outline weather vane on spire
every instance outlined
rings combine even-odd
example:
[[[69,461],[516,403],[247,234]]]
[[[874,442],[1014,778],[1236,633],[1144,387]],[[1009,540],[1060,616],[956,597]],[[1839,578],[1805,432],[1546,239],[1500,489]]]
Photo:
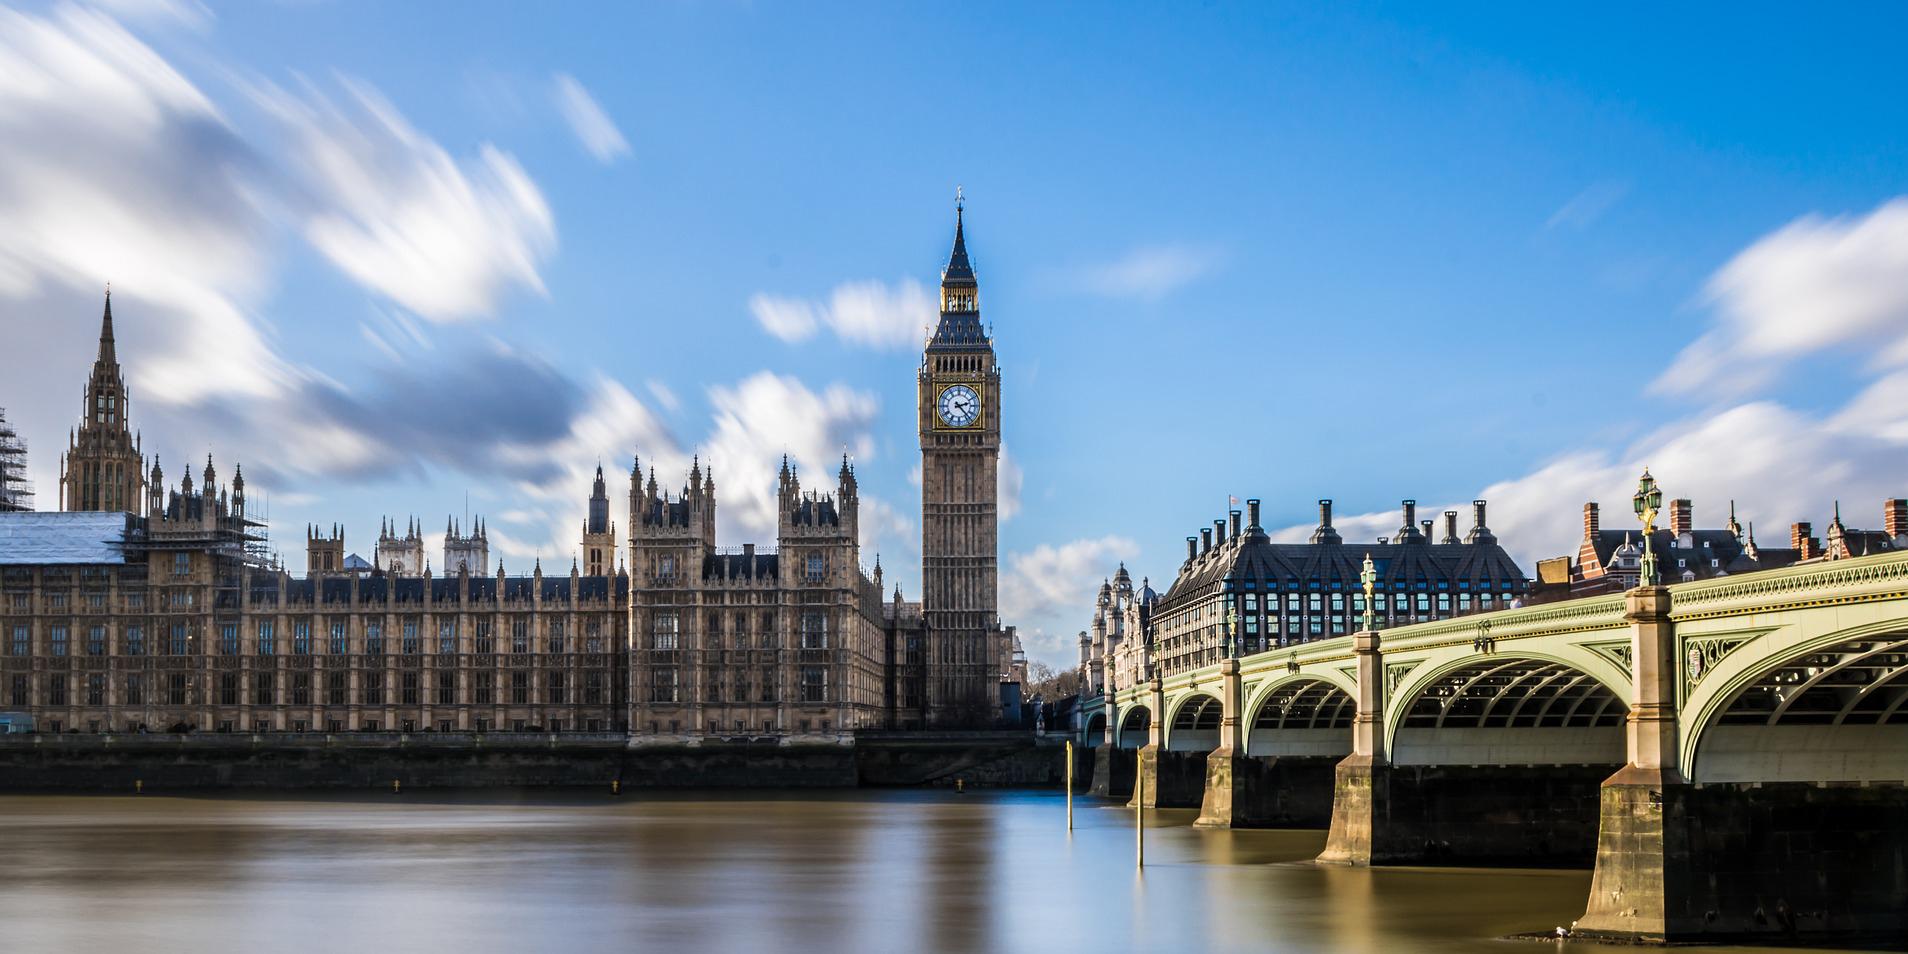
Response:
[[[964,192],[962,186],[957,184],[957,211],[960,211],[964,209]]]

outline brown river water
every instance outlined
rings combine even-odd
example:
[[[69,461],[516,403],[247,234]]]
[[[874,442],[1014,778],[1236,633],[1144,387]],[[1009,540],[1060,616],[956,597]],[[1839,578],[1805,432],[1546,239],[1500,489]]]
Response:
[[[1614,954],[1627,948],[1503,938],[1567,923],[1582,910],[1589,872],[1456,869],[1344,869],[1310,864],[1324,839],[1317,831],[1196,831],[1189,811],[1152,812],[1143,873],[1135,870],[1134,813],[1084,799],[1076,801],[1075,831],[1067,833],[1063,795],[1048,792],[630,793],[540,791],[271,796],[0,796],[0,952],[525,952],[737,951],[742,952],[1351,952],[1560,951]]]

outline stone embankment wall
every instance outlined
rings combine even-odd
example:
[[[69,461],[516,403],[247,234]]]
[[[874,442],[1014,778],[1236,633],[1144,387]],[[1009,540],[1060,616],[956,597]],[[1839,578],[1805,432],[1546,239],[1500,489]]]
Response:
[[[624,735],[462,734],[426,733],[409,735],[189,735],[0,737],[0,790],[157,791],[184,789],[313,789],[481,787],[794,788],[873,786],[1052,786],[1064,780],[1064,747],[1015,733],[945,734],[912,738],[895,734],[871,740],[778,744],[773,741],[629,746]]]

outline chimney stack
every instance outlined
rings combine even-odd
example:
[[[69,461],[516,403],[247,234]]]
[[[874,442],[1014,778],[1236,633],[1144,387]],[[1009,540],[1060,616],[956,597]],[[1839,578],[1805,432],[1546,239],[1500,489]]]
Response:
[[[1589,540],[1594,539],[1600,531],[1599,505],[1595,502],[1584,503],[1583,513],[1584,539]]]
[[[1226,522],[1223,520],[1213,520],[1213,528],[1215,546],[1223,547],[1227,539],[1227,533]]]
[[[1318,500],[1320,519],[1320,523],[1311,538],[1311,542],[1315,544],[1335,544],[1342,543],[1342,538],[1331,525],[1332,509],[1332,500],[1328,498]]]
[[[1889,537],[1899,540],[1908,534],[1908,499],[1897,498],[1886,501],[1884,511],[1884,531]]]
[[[1813,559],[1821,554],[1819,542],[1812,536],[1812,524],[1808,522],[1799,522],[1792,525],[1791,534],[1791,548],[1797,551],[1799,560]]]
[[[1671,500],[1669,514],[1669,528],[1673,534],[1680,535],[1691,532],[1693,528],[1693,505],[1691,500],[1687,498],[1680,498]]]
[[[1447,510],[1443,514],[1445,524],[1443,537],[1439,542],[1443,544],[1456,544],[1460,542],[1457,533],[1457,510]]]
[[[1408,531],[1416,524],[1415,511],[1416,503],[1414,499],[1406,499],[1402,501],[1403,511],[1403,527]]]
[[[1197,550],[1198,542],[1196,537],[1190,536],[1186,538],[1187,550],[1187,559],[1189,562],[1197,558],[1198,552]]]
[[[1420,521],[1421,533],[1425,542],[1429,543],[1432,538],[1432,529],[1435,521],[1428,519]]]
[[[1474,499],[1472,503],[1474,518],[1474,525],[1466,538],[1467,543],[1483,545],[1493,545],[1497,543],[1497,538],[1489,529],[1486,522],[1486,501],[1482,499]]]
[[[1230,535],[1235,539],[1241,537],[1241,522],[1242,516],[1241,511],[1235,510],[1229,511],[1230,529]]]
[[[1213,531],[1209,528],[1203,528],[1201,531],[1201,554],[1210,552],[1213,544]]]
[[[1256,532],[1262,529],[1261,520],[1261,501],[1257,499],[1249,499],[1247,503],[1248,513],[1248,523],[1249,529]]]

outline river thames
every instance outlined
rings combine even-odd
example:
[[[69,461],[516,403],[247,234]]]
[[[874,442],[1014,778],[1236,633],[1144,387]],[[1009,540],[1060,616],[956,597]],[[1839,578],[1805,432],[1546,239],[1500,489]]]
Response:
[[[1276,951],[1284,952],[1615,951],[1620,948],[1503,939],[1568,923],[1583,910],[1588,871],[1336,868],[1312,865],[1323,831],[1194,831],[1191,811],[1154,812],[1143,875],[1135,871],[1133,813],[1084,799],[1076,802],[1076,830],[1066,832],[1063,796],[1045,792],[853,792],[833,794],[496,792],[257,796],[0,796],[7,888],[0,895],[0,948],[13,952],[517,952]]]

